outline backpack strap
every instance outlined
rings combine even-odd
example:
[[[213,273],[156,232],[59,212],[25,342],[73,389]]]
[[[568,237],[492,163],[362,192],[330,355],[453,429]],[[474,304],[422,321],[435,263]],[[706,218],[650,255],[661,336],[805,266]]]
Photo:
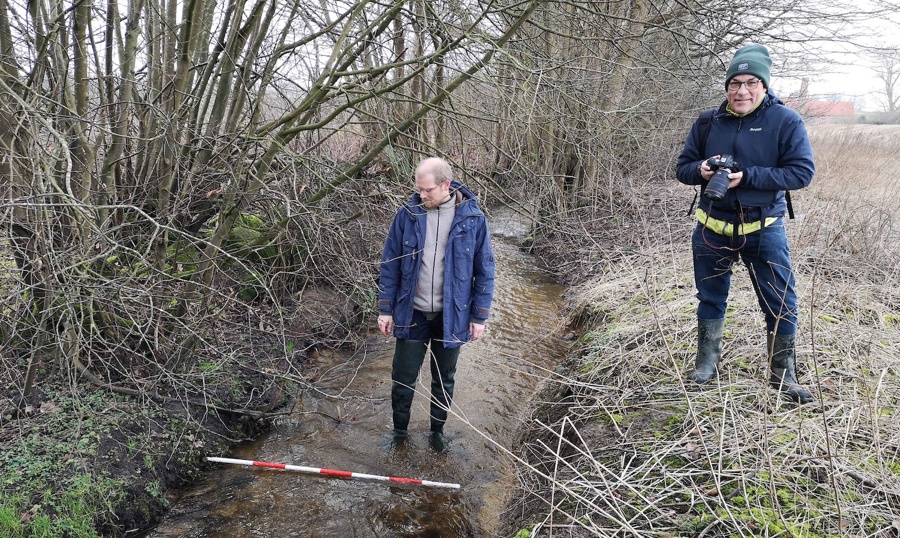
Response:
[[[697,147],[702,158],[705,154],[705,150],[706,142],[708,138],[711,126],[711,118],[717,109],[709,109],[701,112],[696,120],[700,145]],[[700,190],[699,194],[695,191],[695,195],[689,207],[688,216],[692,215],[694,207],[700,194],[705,191],[706,183],[700,183]]]
[[[699,149],[701,156],[705,155],[705,150],[706,142],[708,138],[711,126],[711,119],[716,110],[717,109],[709,109],[701,112],[697,120],[700,143]]]

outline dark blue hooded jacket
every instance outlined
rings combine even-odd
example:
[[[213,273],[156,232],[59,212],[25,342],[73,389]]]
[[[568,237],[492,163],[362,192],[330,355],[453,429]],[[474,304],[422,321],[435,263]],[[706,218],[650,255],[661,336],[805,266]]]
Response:
[[[495,261],[485,216],[478,206],[474,194],[454,180],[451,184],[451,195],[456,196],[456,208],[445,253],[443,296],[444,348],[458,347],[470,339],[469,322],[484,324],[489,316],[493,296]],[[380,313],[393,315],[394,336],[399,339],[408,339],[413,312],[413,303],[425,240],[426,212],[418,193],[414,193],[411,199],[399,209],[390,227],[381,261],[378,308]]]
[[[769,90],[758,108],[746,116],[738,117],[726,111],[727,101],[713,114],[703,154],[699,153],[703,145],[699,135],[697,121],[692,127],[677,162],[677,178],[682,184],[699,185],[705,183],[699,171],[701,162],[715,155],[731,154],[745,173],[741,182],[735,189],[729,189],[722,200],[714,201],[702,196],[700,206],[709,216],[728,222],[734,222],[740,208],[758,207],[762,211],[761,218],[783,216],[786,211],[784,191],[800,189],[810,185],[815,171],[812,149],[805,126],[799,114],[788,107]]]

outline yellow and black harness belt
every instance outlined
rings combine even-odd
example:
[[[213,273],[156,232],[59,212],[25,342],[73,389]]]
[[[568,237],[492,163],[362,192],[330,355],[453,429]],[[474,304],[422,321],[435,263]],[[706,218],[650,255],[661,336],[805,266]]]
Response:
[[[777,221],[778,217],[768,217],[763,220],[740,224],[735,235],[735,225],[725,221],[708,216],[706,212],[701,208],[697,208],[695,215],[698,221],[703,224],[708,229],[716,233],[729,237],[736,235],[746,235],[760,230],[764,227],[772,224]]]

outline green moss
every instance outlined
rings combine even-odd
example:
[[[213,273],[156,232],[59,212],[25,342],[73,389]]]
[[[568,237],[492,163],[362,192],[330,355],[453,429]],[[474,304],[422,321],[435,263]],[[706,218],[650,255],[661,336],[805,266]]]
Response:
[[[785,432],[777,434],[773,437],[771,442],[778,445],[785,444],[789,444],[794,441],[797,437],[797,432]]]
[[[676,288],[671,288],[669,289],[663,290],[658,294],[658,298],[663,301],[667,301],[674,300],[680,298],[683,294],[681,290]]]
[[[216,371],[221,366],[217,363],[209,361],[201,361],[198,365],[199,371],[205,373],[210,373]]]
[[[254,269],[249,269],[243,279],[243,284],[239,290],[238,295],[241,299],[249,301],[258,298],[264,291],[266,287],[262,279],[262,273]]]
[[[603,333],[596,331],[588,331],[583,334],[580,341],[584,344],[590,344],[594,342],[602,337]]]
[[[224,250],[236,259],[254,263],[266,262],[278,255],[278,249],[270,243],[270,236],[273,228],[258,216],[250,214],[241,214],[235,221],[222,246]],[[215,218],[210,221],[210,228],[206,231],[207,237],[211,237],[218,220]]]
[[[620,425],[624,419],[624,415],[617,413],[601,413],[599,416],[599,420],[604,423],[611,425],[613,424]]]
[[[669,429],[673,430],[679,428],[684,424],[685,418],[684,414],[677,413],[670,415],[666,421],[666,425]]]
[[[648,298],[642,294],[640,295],[634,295],[628,303],[627,303],[625,308],[631,309],[637,306],[644,306],[649,304]]]
[[[693,517],[679,525],[678,530],[682,533],[693,535],[699,534],[711,524],[715,522],[717,518],[710,514],[702,514]]]
[[[682,469],[689,464],[689,460],[679,456],[667,456],[662,460],[662,464],[668,469]]]
[[[580,364],[576,372],[578,376],[583,376],[593,371],[595,367],[595,362],[587,360]]]
[[[887,464],[892,473],[898,477],[900,477],[900,461],[893,461]]]

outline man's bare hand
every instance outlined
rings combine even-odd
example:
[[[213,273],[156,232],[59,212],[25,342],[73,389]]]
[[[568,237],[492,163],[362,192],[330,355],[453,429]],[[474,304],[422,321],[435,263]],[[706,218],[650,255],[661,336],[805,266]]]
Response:
[[[379,330],[384,336],[388,336],[392,333],[393,327],[393,319],[392,315],[378,315],[378,324]]]
[[[705,181],[709,181],[713,176],[714,172],[709,166],[707,160],[703,160],[700,165],[699,172],[701,176]]]
[[[471,336],[471,340],[475,341],[479,339],[483,336],[485,329],[485,325],[481,324],[474,323],[470,323],[470,327],[469,328]]]

